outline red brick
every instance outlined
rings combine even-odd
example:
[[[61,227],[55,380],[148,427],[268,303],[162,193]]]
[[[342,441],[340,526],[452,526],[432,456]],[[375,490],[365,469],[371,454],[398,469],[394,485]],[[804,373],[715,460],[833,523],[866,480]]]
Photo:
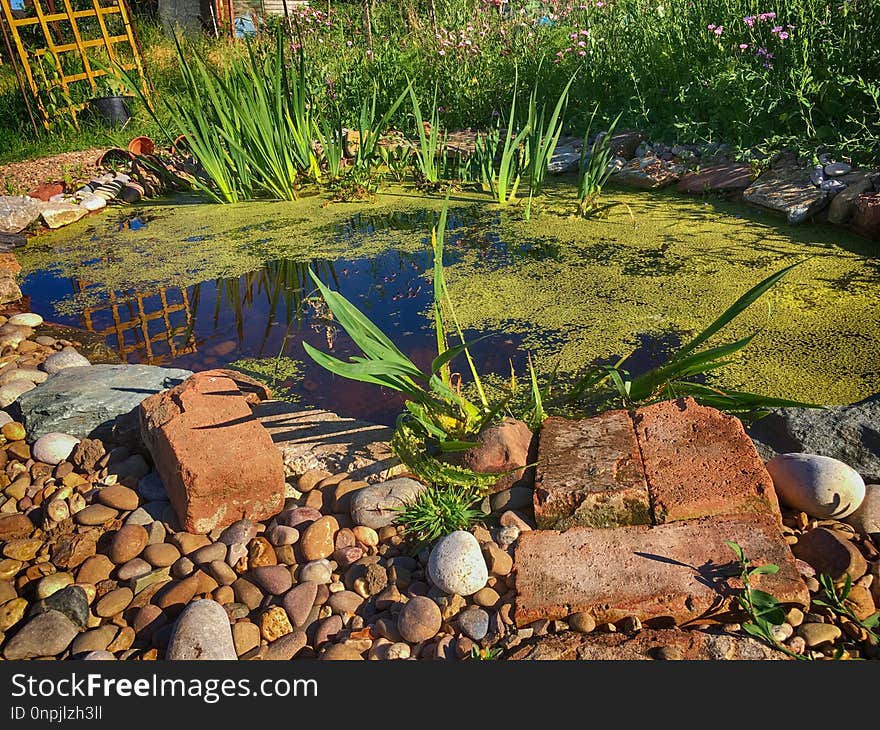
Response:
[[[555,417],[548,418],[542,426],[538,450],[534,500],[535,516],[538,527],[562,529],[577,525],[599,527],[650,523],[650,502],[633,424],[627,411],[609,411],[597,417],[576,421]]]
[[[661,630],[645,629],[634,635],[626,635],[619,633],[594,633],[585,635],[569,632],[528,640],[504,658],[511,660],[545,660],[623,661],[668,659],[687,660],[787,660],[787,656],[781,651],[774,649],[765,643],[747,636],[738,636],[725,633],[693,630],[666,629]]]
[[[260,520],[278,513],[283,506],[284,472],[281,454],[274,444],[268,432],[254,416],[244,396],[230,378],[199,372],[174,388],[149,397],[140,404],[141,431],[182,525],[187,532],[206,533],[244,518]]]
[[[757,513],[772,514],[781,523],[778,503],[771,479],[752,441],[746,434],[740,421],[715,409],[698,405],[691,397],[672,401],[665,401],[637,410],[634,417],[635,425],[654,513],[653,517],[656,524],[711,515]]]
[[[738,570],[726,540],[738,542],[754,565],[773,563],[780,567],[778,574],[755,577],[754,586],[774,594],[782,603],[808,605],[809,593],[799,575],[793,557],[772,515],[757,514],[697,519],[650,527],[634,526],[600,529],[576,527],[564,532],[544,530],[521,533],[515,552],[516,589],[515,620],[520,626],[542,618],[560,619],[579,611],[592,613],[597,623],[614,622],[628,616],[635,616],[648,626],[659,627],[699,620],[725,620],[738,585]]]

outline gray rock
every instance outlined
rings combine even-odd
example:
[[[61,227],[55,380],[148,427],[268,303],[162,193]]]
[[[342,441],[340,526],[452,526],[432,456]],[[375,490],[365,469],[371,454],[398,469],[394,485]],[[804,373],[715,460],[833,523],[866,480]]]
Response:
[[[80,439],[64,433],[50,432],[38,438],[32,448],[33,459],[52,465],[56,465],[68,458]]]
[[[71,367],[83,367],[91,365],[87,359],[74,349],[68,347],[54,353],[47,358],[43,364],[43,369],[51,375]]]
[[[351,506],[351,514],[353,521],[357,524],[376,529],[390,525],[398,518],[400,508],[415,501],[419,494],[426,489],[425,485],[413,479],[402,477],[363,488],[356,493],[352,499]]]
[[[825,174],[831,177],[837,177],[845,175],[852,171],[852,166],[844,162],[833,162],[824,166],[824,170]]]
[[[835,458],[849,465],[859,473],[866,482],[880,482],[880,394],[852,405],[831,407],[824,409],[785,408],[774,410],[771,414],[750,424],[748,432],[763,458],[768,461],[778,453],[806,452]]]
[[[457,620],[460,630],[469,638],[475,641],[480,641],[487,635],[489,624],[489,616],[487,612],[481,608],[473,607],[469,607],[458,615]]]
[[[42,324],[44,320],[39,314],[28,312],[16,314],[10,317],[7,323],[8,324],[19,326],[24,326],[33,328]]]
[[[789,223],[795,224],[803,222],[826,206],[831,194],[818,188],[811,180],[809,171],[800,168],[793,164],[785,164],[765,172],[744,191],[743,198],[750,203],[785,215]]]
[[[17,660],[56,656],[64,651],[71,643],[78,632],[77,626],[64,614],[55,610],[49,610],[34,617],[26,624],[7,642],[3,652],[4,658],[8,660]]]
[[[242,519],[235,522],[224,529],[219,538],[219,542],[228,546],[238,544],[245,545],[257,535],[257,526],[250,520],[246,519]]]
[[[330,583],[332,574],[329,561],[325,559],[321,559],[307,563],[300,568],[298,579],[300,583],[310,582],[318,584],[326,584]]]
[[[445,593],[466,596],[471,595],[485,586],[488,579],[488,570],[478,542],[471,533],[460,530],[451,533],[440,539],[431,551],[427,567],[427,573],[432,582]]]
[[[15,421],[6,411],[0,411],[0,427],[6,424]]]
[[[533,502],[534,493],[534,489],[527,487],[513,487],[491,495],[490,500],[491,511],[496,512],[502,512],[506,510],[519,509],[531,506]]]
[[[237,660],[229,618],[223,607],[215,601],[205,599],[189,604],[183,611],[174,625],[165,658],[171,660]]]
[[[861,194],[874,191],[871,176],[863,172],[856,172],[846,176],[847,188],[836,195],[831,202],[828,209],[828,221],[837,224],[845,224],[849,222],[855,211],[856,201]]]
[[[848,523],[863,535],[868,535],[880,533],[880,484],[870,484],[865,486],[865,497],[857,510],[845,518],[844,522]]]
[[[106,207],[107,203],[107,199],[100,195],[96,194],[92,194],[84,198],[80,203],[80,206],[91,212]]]
[[[24,196],[0,196],[0,233],[17,233],[33,223],[39,216],[44,204],[40,201]]]
[[[52,376],[36,390],[19,399],[18,405],[21,420],[31,437],[38,438],[48,432],[56,431],[84,438],[100,429],[109,429],[116,417],[128,413],[149,395],[174,386],[192,374],[190,370],[170,369],[146,365],[94,365],[64,370]]]
[[[856,511],[865,497],[865,483],[856,471],[839,460],[814,454],[793,453],[776,455],[767,465],[776,492],[781,502],[820,519],[841,519]]]
[[[89,617],[89,609],[88,600],[85,592],[80,586],[70,585],[41,600],[33,605],[30,612],[32,616],[49,611],[55,611],[63,614],[78,627],[83,628],[87,625]]]
[[[42,209],[41,214],[44,221],[49,228],[55,229],[75,222],[87,215],[88,211],[77,204],[68,202],[47,203]]]
[[[104,650],[96,650],[85,653],[80,659],[84,661],[105,660],[116,660],[116,657],[111,652]]]
[[[577,170],[580,162],[580,151],[571,145],[557,147],[547,164],[547,171],[551,174],[561,174]]]
[[[161,478],[157,472],[152,471],[140,479],[138,484],[137,491],[142,498],[147,501],[163,501],[168,500],[167,490],[161,480]]]

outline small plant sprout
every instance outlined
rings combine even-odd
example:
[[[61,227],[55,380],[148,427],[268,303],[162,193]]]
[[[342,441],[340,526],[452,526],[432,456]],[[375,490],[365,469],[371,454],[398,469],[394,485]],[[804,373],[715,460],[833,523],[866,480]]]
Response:
[[[813,600],[813,604],[826,608],[838,615],[845,617],[863,629],[869,640],[874,645],[880,644],[880,634],[876,631],[880,625],[880,610],[865,618],[861,619],[857,617],[847,600],[852,590],[852,577],[847,573],[841,586],[837,586],[831,576],[824,574],[820,575],[818,579],[825,598],[817,598]]]
[[[774,636],[773,628],[785,623],[785,612],[783,606],[772,594],[753,587],[752,579],[758,576],[776,574],[779,570],[778,565],[770,564],[753,567],[740,545],[733,541],[724,541],[736,557],[741,571],[739,577],[743,585],[743,591],[737,598],[738,605],[751,619],[741,624],[744,631],[792,657],[803,659],[807,658],[793,652],[778,641]]]
[[[410,82],[409,91],[413,108],[419,145],[416,155],[418,170],[425,183],[435,186],[440,182],[441,169],[438,160],[438,155],[443,152],[440,129],[439,110],[437,103],[438,92],[436,86],[433,94],[431,116],[426,122],[422,114],[417,96]]]
[[[605,211],[615,204],[601,205],[599,201],[604,187],[612,172],[610,163],[612,156],[611,140],[621,115],[615,118],[606,133],[598,135],[593,144],[589,146],[589,137],[599,106],[595,106],[583,138],[578,169],[578,213],[583,217],[589,217]]]
[[[502,649],[499,647],[483,648],[475,646],[471,650],[469,658],[472,660],[483,661],[490,661],[499,659],[502,653]]]

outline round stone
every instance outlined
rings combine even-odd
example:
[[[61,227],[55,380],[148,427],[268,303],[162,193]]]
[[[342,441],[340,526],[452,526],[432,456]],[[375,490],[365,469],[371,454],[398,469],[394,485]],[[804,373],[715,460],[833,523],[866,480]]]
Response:
[[[74,578],[70,573],[64,572],[60,572],[45,577],[39,580],[36,587],[36,595],[38,599],[43,599],[48,597],[60,590],[74,583]]]
[[[428,576],[435,585],[445,593],[466,596],[472,595],[485,586],[488,579],[488,570],[478,542],[471,533],[464,531],[455,531],[440,539],[431,551],[427,568]]]
[[[459,627],[466,636],[474,641],[480,641],[485,637],[488,631],[489,621],[489,616],[487,612],[481,608],[469,607],[460,613],[457,619]]]
[[[174,625],[165,657],[170,660],[236,660],[237,658],[232,631],[227,613],[221,605],[215,601],[207,599],[197,601],[186,606]]]
[[[26,435],[25,427],[20,423],[12,421],[3,425],[0,431],[5,439],[8,441],[16,441],[23,440]]]
[[[442,622],[440,609],[434,601],[424,596],[416,596],[405,604],[398,617],[398,629],[402,637],[410,643],[417,643],[429,640],[435,636],[440,629]]]
[[[860,506],[852,513],[843,520],[863,535],[869,535],[880,532],[880,484],[870,484],[865,486],[865,496]]]
[[[86,661],[115,660],[116,658],[113,653],[106,650],[96,650],[94,651],[90,651],[83,655],[80,659]]]
[[[99,489],[96,498],[97,501],[106,506],[122,511],[132,511],[137,509],[139,501],[137,493],[133,490],[119,484]]]
[[[841,636],[841,630],[836,626],[832,624],[818,623],[806,623],[798,628],[798,633],[805,641],[808,647],[813,648],[825,644],[832,643]]]
[[[65,615],[59,611],[49,610],[34,617],[7,642],[3,650],[3,657],[8,660],[18,660],[54,656],[58,655],[68,647],[78,633],[78,627]]]
[[[33,459],[52,465],[56,465],[67,459],[80,440],[68,434],[51,432],[42,436],[33,444],[32,451]]]
[[[825,174],[831,177],[839,177],[847,174],[852,171],[852,166],[844,162],[833,162],[825,165],[824,170]]]
[[[576,632],[585,634],[590,633],[596,628],[596,624],[595,620],[591,614],[584,612],[577,612],[569,616],[566,620],[569,625],[570,629]]]
[[[42,368],[51,375],[68,368],[89,366],[90,362],[73,348],[66,347],[63,349],[54,353],[47,358],[43,364]]]
[[[109,556],[115,564],[120,565],[136,558],[147,546],[148,536],[143,526],[131,524],[122,526],[114,535],[110,545]]]
[[[292,587],[292,577],[289,569],[285,565],[277,566],[266,566],[258,567],[250,571],[251,579],[266,592],[272,595],[282,595]]]
[[[267,534],[267,538],[272,545],[277,547],[295,544],[299,539],[299,531],[295,528],[284,525],[276,525],[269,530]]]
[[[426,489],[425,485],[410,478],[402,477],[365,487],[355,492],[351,500],[351,517],[356,525],[362,525],[376,530],[391,525],[399,516],[399,509],[415,501],[419,494]]]
[[[257,534],[257,529],[255,523],[248,519],[243,519],[237,521],[223,530],[218,541],[228,546],[236,544],[248,544]]]
[[[37,388],[34,383],[27,380],[15,380],[0,386],[0,408],[4,408],[11,405],[23,394]]]
[[[141,557],[154,567],[158,568],[171,566],[181,557],[180,552],[175,546],[168,543],[156,543],[145,547],[142,552]]]
[[[329,562],[325,559],[310,562],[302,566],[300,569],[298,578],[300,582],[310,581],[319,584],[328,584],[331,580],[332,571]]]
[[[326,661],[336,661],[341,660],[345,661],[358,660],[363,660],[363,656],[354,648],[345,644],[332,644],[324,646],[318,659]]]
[[[328,600],[328,604],[333,612],[339,614],[343,614],[347,613],[352,614],[356,613],[365,600],[362,597],[352,591],[342,590],[332,594]]]
[[[97,616],[108,618],[117,615],[127,608],[133,598],[133,593],[130,588],[124,587],[111,591],[100,598],[95,606],[94,611]]]
[[[317,596],[318,583],[311,581],[301,581],[299,584],[287,592],[283,597],[282,604],[294,626],[299,627],[303,626],[306,622],[314,604]]]
[[[34,328],[42,324],[44,320],[39,314],[29,312],[27,313],[21,313],[11,316],[7,322],[7,324],[18,326],[22,326]]]
[[[168,498],[167,491],[157,472],[153,471],[142,477],[138,482],[137,491],[145,501],[166,501]]]
[[[865,497],[865,485],[860,475],[853,469],[839,460],[819,455],[800,453],[777,454],[767,465],[780,501],[813,517],[821,519],[841,519],[850,515],[858,509]]]
[[[5,411],[0,411],[0,427],[7,424],[13,422],[12,417]]]
[[[330,516],[324,516],[310,524],[303,533],[300,544],[303,556],[306,561],[320,560],[331,556],[334,550],[334,537],[339,528],[337,520]]]
[[[78,524],[88,526],[95,526],[102,525],[115,519],[118,515],[117,511],[104,505],[98,504],[92,504],[79,511],[74,515],[74,519]]]
[[[140,577],[149,573],[153,570],[152,566],[141,558],[135,558],[118,567],[117,576],[120,581],[126,581]]]

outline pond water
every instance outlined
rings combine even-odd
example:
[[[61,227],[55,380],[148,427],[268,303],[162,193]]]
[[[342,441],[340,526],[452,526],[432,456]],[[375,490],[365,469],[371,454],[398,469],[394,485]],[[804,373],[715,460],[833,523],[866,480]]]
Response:
[[[731,337],[762,328],[743,356],[717,376],[720,383],[773,395],[832,403],[851,402],[880,391],[880,371],[876,356],[880,339],[880,267],[869,242],[820,225],[792,228],[768,215],[726,203],[663,194],[615,193],[609,198],[619,204],[605,219],[585,221],[574,217],[571,183],[553,187],[528,223],[518,212],[487,203],[484,196],[456,194],[450,204],[446,252],[448,287],[468,338],[488,334],[473,348],[479,371],[508,379],[512,368],[525,383],[526,351],[534,352],[540,370],[570,375],[591,361],[611,362],[635,349],[629,365],[634,372],[657,362],[684,338],[700,330],[741,294],[770,273],[798,259],[806,261],[730,329]],[[391,424],[402,403],[396,395],[333,377],[311,362],[301,346],[304,341],[344,359],[357,351],[344,333],[332,324],[307,275],[309,267],[379,324],[419,366],[429,365],[435,345],[428,313],[432,297],[430,231],[443,201],[401,187],[382,193],[376,203],[333,203],[315,196],[292,203],[211,205],[189,198],[116,209],[30,241],[21,258],[25,274],[22,290],[44,319],[96,331],[128,361],[201,369],[229,365],[271,380],[280,395],[345,415]]]

